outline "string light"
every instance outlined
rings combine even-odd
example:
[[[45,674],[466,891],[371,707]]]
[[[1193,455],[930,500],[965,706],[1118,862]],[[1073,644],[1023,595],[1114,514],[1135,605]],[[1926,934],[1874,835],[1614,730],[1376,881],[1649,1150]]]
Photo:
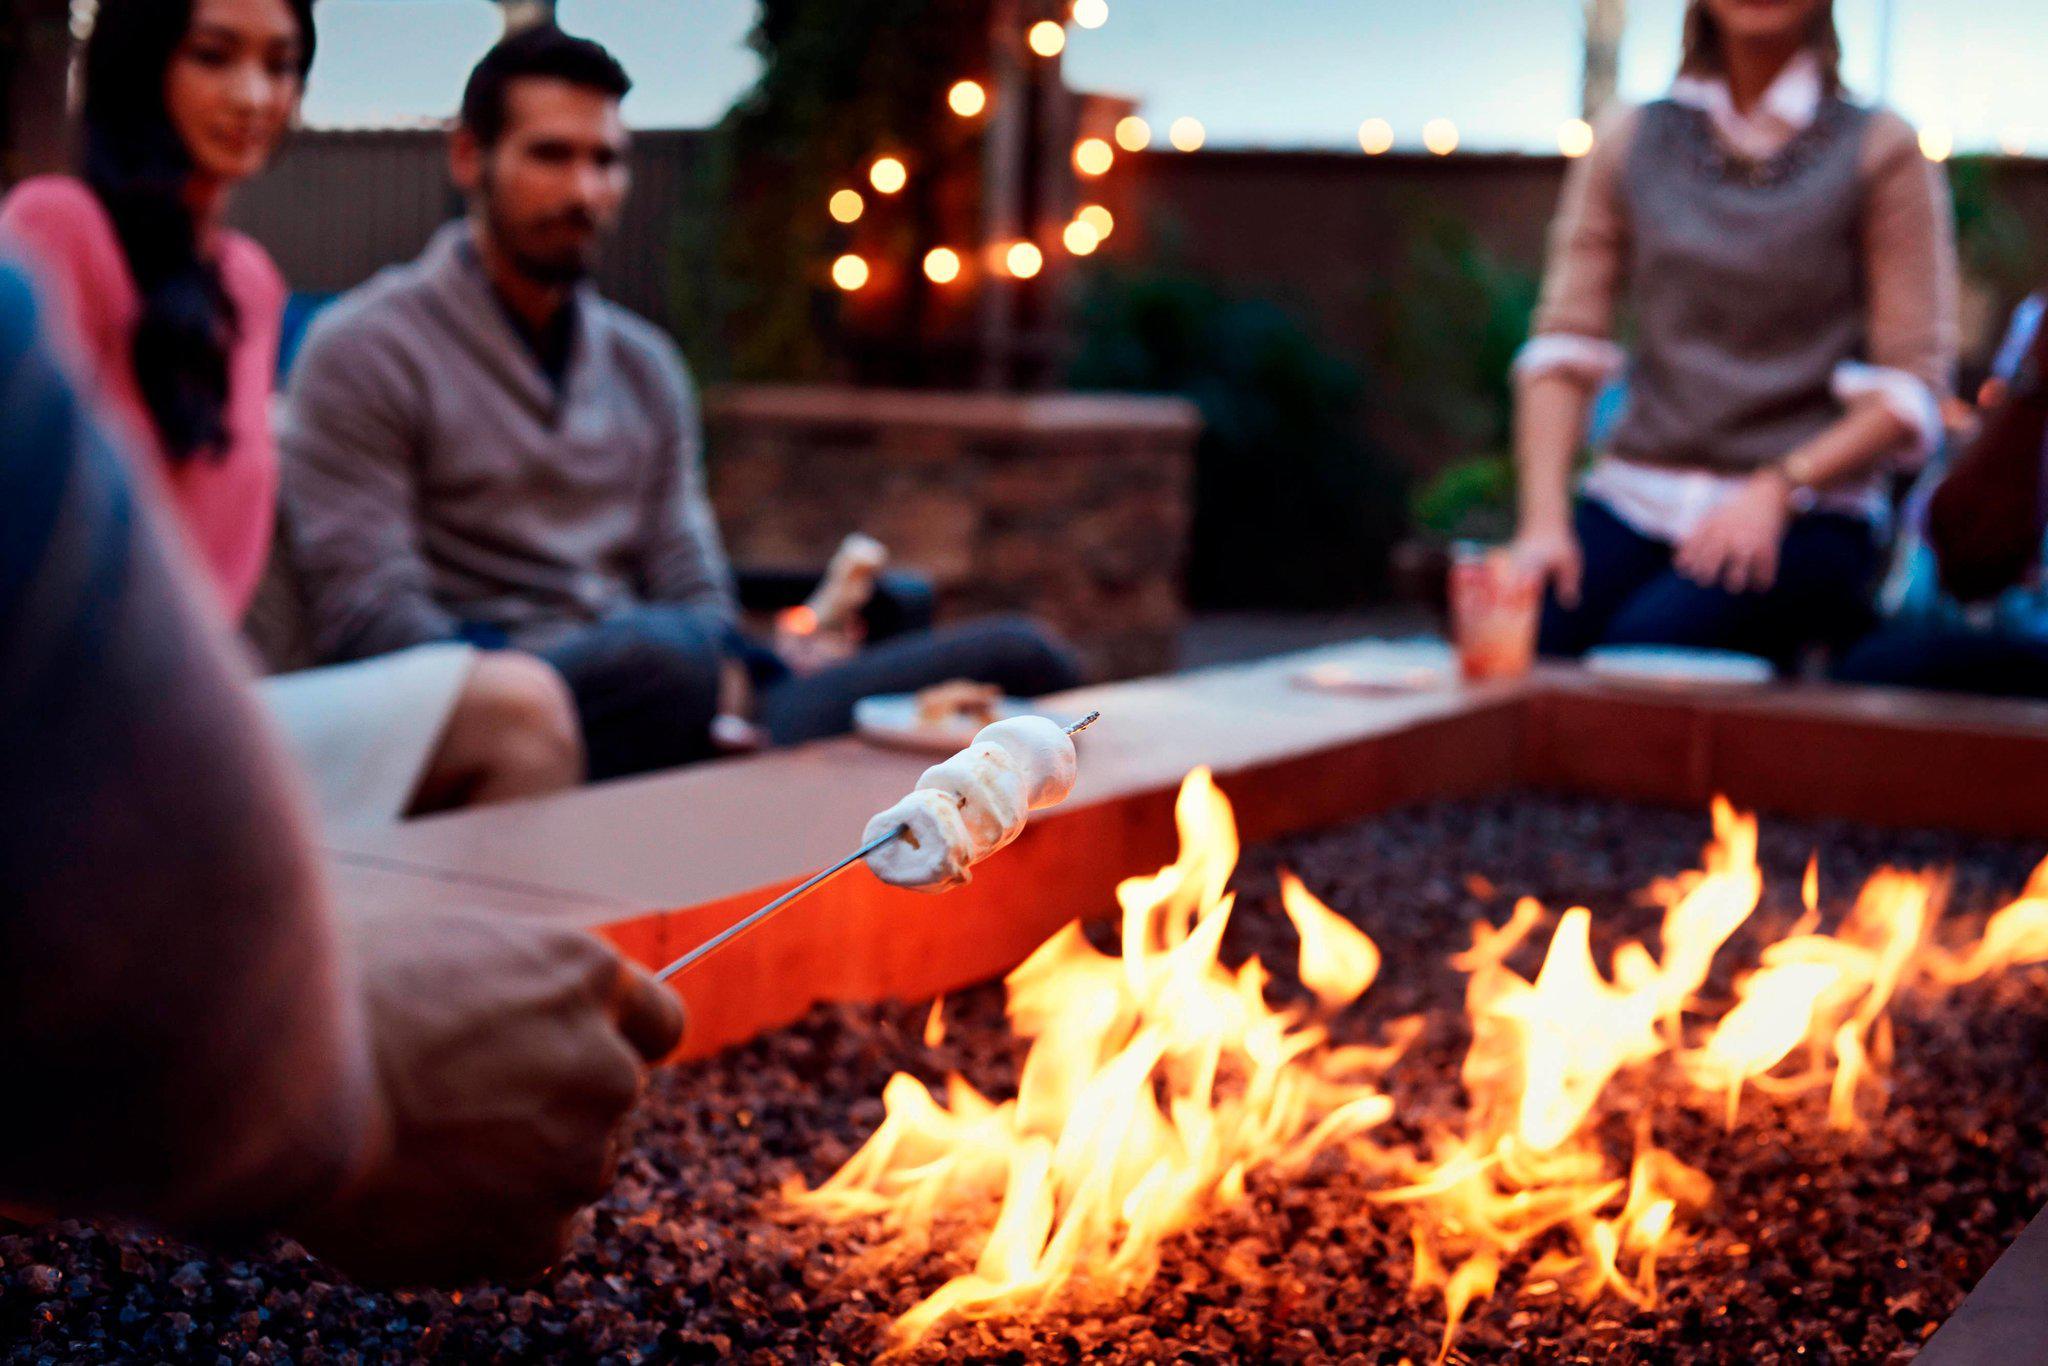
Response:
[[[1079,27],[1092,30],[1102,27],[1109,17],[1109,9],[1106,0],[1074,0],[1071,11],[1073,22]]]
[[[1049,58],[1059,56],[1066,44],[1065,28],[1055,21],[1043,20],[1031,26],[1027,34],[1027,42],[1033,52],[1042,57]]]
[[[1424,144],[1428,151],[1439,156],[1449,156],[1457,150],[1460,141],[1457,127],[1452,120],[1440,118],[1426,124],[1423,133]]]
[[[2016,158],[2028,156],[2031,149],[2031,137],[2028,129],[2016,126],[2006,129],[2001,138],[2001,149],[2005,155]]]
[[[828,209],[831,217],[839,223],[850,224],[858,220],[864,212],[864,199],[856,190],[844,188],[835,192],[828,201]]]
[[[1019,240],[1010,245],[1005,254],[1004,261],[1009,273],[1020,279],[1030,279],[1039,274],[1043,266],[1043,253],[1033,242]]]
[[[974,80],[962,80],[955,83],[948,91],[948,104],[954,113],[964,118],[974,117],[983,112],[987,103],[987,94],[983,86]]]
[[[1376,156],[1386,153],[1394,146],[1395,134],[1391,123],[1381,118],[1371,118],[1361,124],[1358,131],[1358,140],[1363,151],[1369,155]]]
[[[1077,220],[1087,224],[1095,230],[1098,241],[1108,239],[1114,229],[1115,221],[1110,211],[1104,206],[1097,204],[1090,204],[1079,209],[1076,215]]]
[[[1100,244],[1100,236],[1092,225],[1078,217],[1065,226],[1061,237],[1066,248],[1074,256],[1086,256],[1092,254]]]
[[[858,291],[868,283],[870,276],[870,269],[864,258],[857,254],[848,253],[837,258],[832,265],[831,274],[834,284],[843,291],[849,293]]]
[[[886,156],[877,159],[872,165],[869,178],[873,188],[884,195],[892,195],[902,190],[907,182],[907,169],[902,161],[894,157]]]
[[[926,277],[935,283],[942,284],[951,283],[959,277],[962,267],[961,259],[957,252],[945,247],[937,247],[926,253],[923,262],[923,270]]]
[[[1131,115],[1119,120],[1114,130],[1116,144],[1128,152],[1144,151],[1151,143],[1153,134],[1150,125],[1141,117]]]
[[[1948,161],[1954,153],[1955,143],[1953,132],[1944,126],[1932,125],[1919,132],[1919,146],[1927,160],[1938,163]]]
[[[1595,148],[1595,129],[1584,119],[1570,119],[1561,125],[1558,137],[1559,150],[1565,157],[1574,159],[1586,156]]]
[[[1198,119],[1184,115],[1172,123],[1169,129],[1169,139],[1174,147],[1183,152],[1194,152],[1203,146],[1206,136],[1205,129]]]
[[[1098,137],[1083,138],[1076,144],[1073,154],[1074,165],[1082,174],[1093,177],[1105,174],[1111,167],[1114,161],[1114,151],[1108,142]]]

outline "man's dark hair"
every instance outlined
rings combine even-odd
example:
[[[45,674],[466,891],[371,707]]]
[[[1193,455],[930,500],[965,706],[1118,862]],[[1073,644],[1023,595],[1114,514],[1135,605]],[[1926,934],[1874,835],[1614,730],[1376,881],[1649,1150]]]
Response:
[[[614,99],[623,99],[632,87],[630,78],[609,51],[594,41],[568,34],[552,24],[538,24],[509,35],[490,50],[469,75],[460,110],[460,123],[486,148],[497,143],[505,131],[507,119],[507,92],[511,82],[523,78],[551,78],[603,93]]]

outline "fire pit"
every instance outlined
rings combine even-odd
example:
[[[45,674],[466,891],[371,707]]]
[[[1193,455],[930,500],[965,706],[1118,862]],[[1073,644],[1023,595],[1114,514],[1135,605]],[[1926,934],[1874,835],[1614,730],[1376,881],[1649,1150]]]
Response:
[[[788,1210],[786,1182],[821,1183],[884,1121],[878,1099],[897,1070],[938,1087],[956,1070],[990,1097],[1014,1092],[1023,1045],[1005,1021],[999,986],[947,998],[934,1031],[926,1004],[822,1008],[794,1027],[657,1078],[619,1188],[598,1210],[573,1259],[538,1287],[399,1297],[354,1293],[290,1250],[220,1262],[156,1241],[64,1226],[0,1241],[8,1278],[6,1338],[60,1358],[122,1346],[149,1358],[232,1350],[304,1360],[308,1346],[472,1361],[548,1351],[710,1359],[867,1359],[888,1343],[894,1322],[977,1261],[971,1243],[880,1259],[877,1220],[821,1221]],[[1860,1129],[1832,1127],[1826,1089],[1780,1094],[1749,1087],[1733,1130],[1711,1088],[1658,1097],[1670,1076],[1620,1079],[1598,1130],[1626,1174],[1634,1115],[1655,1112],[1654,1139],[1716,1185],[1658,1264],[1655,1308],[1611,1291],[1586,1304],[1571,1276],[1532,1276],[1547,1248],[1506,1258],[1500,1291],[1474,1305],[1452,1348],[1460,1359],[1552,1361],[1597,1353],[1630,1359],[1871,1360],[1913,1351],[2048,1195],[2041,1051],[2048,970],[2030,967],[1958,987],[1908,986],[1890,1008],[1895,1044],[1887,1094],[1865,1091]],[[1251,852],[1219,956],[1233,966],[1255,955],[1275,970],[1271,1000],[1328,1024],[1331,1048],[1378,1046],[1418,1015],[1427,1022],[1399,1060],[1363,1069],[1388,1100],[1384,1121],[1358,1131],[1384,1151],[1426,1147],[1431,1128],[1457,1130],[1469,1115],[1458,1073],[1471,1036],[1462,1010],[1470,978],[1446,960],[1477,926],[1506,924],[1519,897],[1593,909],[1602,958],[1631,936],[1654,940],[1664,913],[1637,895],[1661,874],[1695,860],[1708,825],[1699,815],[1596,802],[1529,798],[1430,806]],[[1414,1294],[1416,1206],[1386,1200],[1394,1170],[1348,1156],[1337,1141],[1305,1159],[1251,1169],[1242,1195],[1159,1244],[1156,1269],[1117,1295],[940,1327],[911,1355],[936,1362],[974,1355],[1154,1360],[1189,1351],[1208,1358],[1431,1360],[1445,1322],[1440,1293]],[[1884,862],[1954,868],[1947,945],[1978,943],[1986,916],[2024,882],[2037,848],[1944,835],[1766,822],[1758,844],[1764,895],[1709,972],[1705,995],[1729,999],[1741,972],[1801,918],[1805,863],[1816,847],[1824,924],[1841,920],[1852,892]],[[1382,964],[1358,1004],[1327,1015],[1297,969],[1297,933],[1280,900],[1282,866],[1374,937]]]
[[[1437,757],[1430,780],[1484,792],[1489,769],[1554,787],[1618,789],[1657,806],[1535,792],[1424,803],[1314,834],[1270,836],[1327,820],[1346,793],[1286,790],[1284,777],[1372,769],[1364,740],[1242,766],[1221,779],[1252,839],[1220,924],[1224,832],[1199,790],[1181,809],[1198,834],[1179,872],[1124,895],[1125,919],[1065,932],[1005,989],[996,983],[897,1004],[837,1004],[655,1079],[618,1188],[596,1211],[573,1257],[538,1286],[392,1297],[350,1290],[289,1246],[220,1261],[157,1240],[68,1225],[0,1237],[0,1338],[56,1359],[105,1355],[506,1359],[862,1360],[896,1345],[914,1360],[1433,1360],[1444,1348],[1450,1300],[1464,1300],[1451,1360],[1880,1360],[1913,1354],[2048,1196],[2041,1069],[2048,970],[2028,965],[2048,902],[2007,913],[2042,845],[1879,825],[1878,803],[1911,797],[1866,787],[1831,794],[1856,822],[1762,818],[1752,873],[1745,825],[1725,812],[1705,878],[1675,883],[1713,832],[1692,795],[1583,780],[1595,753],[1554,746],[1599,705],[1629,709],[1644,749],[1680,736],[1684,782],[1715,776],[1716,747],[1695,742],[1727,714],[1661,698],[1592,698],[1569,691],[1480,700],[1453,721],[1487,742],[1476,758],[1428,716],[1371,741]],[[1186,1071],[1200,1047],[1172,1040],[1129,1087],[1027,1055],[1088,1025],[1064,979],[1077,973],[1144,1021],[1190,1020],[1215,1055],[1214,1087]],[[1544,1087],[1489,1092],[1488,1066],[1529,1072],[1549,991],[1605,1002],[1599,1027],[1563,1031],[1612,1044],[1607,1056],[1569,1059]],[[1061,1150],[1108,1143],[1073,1172],[1116,1171],[1114,1145],[1148,1126],[1130,1115],[1204,1094],[1218,1099],[1207,1118],[1180,1109],[1171,1162],[1126,1163],[1112,1191],[1060,1186]],[[1858,703],[1830,714],[1798,699],[1726,733],[1806,725],[1808,755],[1873,735],[1909,759],[1915,749]],[[1166,843],[1150,789],[1074,818],[1113,840],[1128,875],[1132,849]],[[1998,769],[1979,765],[1974,786],[1933,779],[1920,800],[1932,823],[2013,834],[2027,827],[1972,815]],[[1860,893],[1882,866],[1951,871],[1946,886],[1882,879],[1882,909]],[[1349,793],[1354,813],[1421,795],[1380,782]],[[1712,951],[1673,948],[1672,916],[1719,934]],[[661,917],[617,930],[658,957]],[[1697,979],[1693,1005],[1670,1024],[1670,983]],[[1737,917],[1717,898],[1755,883],[1756,911]],[[1023,1083],[1031,1123],[992,1119]],[[1121,956],[1125,924],[1155,936],[1147,952]],[[1957,727],[1960,750],[2007,736]],[[1631,992],[1649,993],[1646,1021],[1623,1008]],[[979,893],[1021,907],[1015,884]],[[1660,997],[1637,953],[1669,980]]]

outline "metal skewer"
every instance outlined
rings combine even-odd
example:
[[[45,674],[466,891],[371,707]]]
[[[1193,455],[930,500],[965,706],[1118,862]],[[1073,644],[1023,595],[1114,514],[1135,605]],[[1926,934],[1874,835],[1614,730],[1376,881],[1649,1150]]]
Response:
[[[899,825],[896,829],[869,842],[841,861],[824,870],[705,941],[659,971],[655,976],[657,981],[666,982],[775,913],[807,895],[849,868],[908,832],[908,825]],[[1065,730],[1070,738],[1088,728],[1100,718],[1100,711],[1091,713]]]

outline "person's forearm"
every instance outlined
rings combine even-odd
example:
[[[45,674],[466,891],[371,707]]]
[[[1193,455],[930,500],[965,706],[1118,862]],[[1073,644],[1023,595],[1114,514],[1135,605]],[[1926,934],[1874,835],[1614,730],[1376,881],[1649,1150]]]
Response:
[[[1585,435],[1592,395],[1584,381],[1560,370],[1531,376],[1516,386],[1515,432],[1519,526],[1524,530],[1559,530],[1571,522],[1570,477]]]
[[[0,669],[9,770],[36,787],[9,803],[0,860],[11,903],[0,930],[0,1089],[33,1117],[0,1130],[0,1183],[8,1200],[63,1212],[134,1214],[184,1226],[263,1225],[330,1194],[362,1158],[381,1121],[355,994],[335,945],[301,801],[220,629],[203,616],[187,570],[122,484],[110,452],[76,476],[21,636],[42,643]]]
[[[1786,455],[1780,467],[1798,486],[1820,490],[1860,478],[1879,468],[1891,455],[1914,436],[1914,429],[1882,402],[1868,398],[1853,405],[1846,414],[1809,441]]]

